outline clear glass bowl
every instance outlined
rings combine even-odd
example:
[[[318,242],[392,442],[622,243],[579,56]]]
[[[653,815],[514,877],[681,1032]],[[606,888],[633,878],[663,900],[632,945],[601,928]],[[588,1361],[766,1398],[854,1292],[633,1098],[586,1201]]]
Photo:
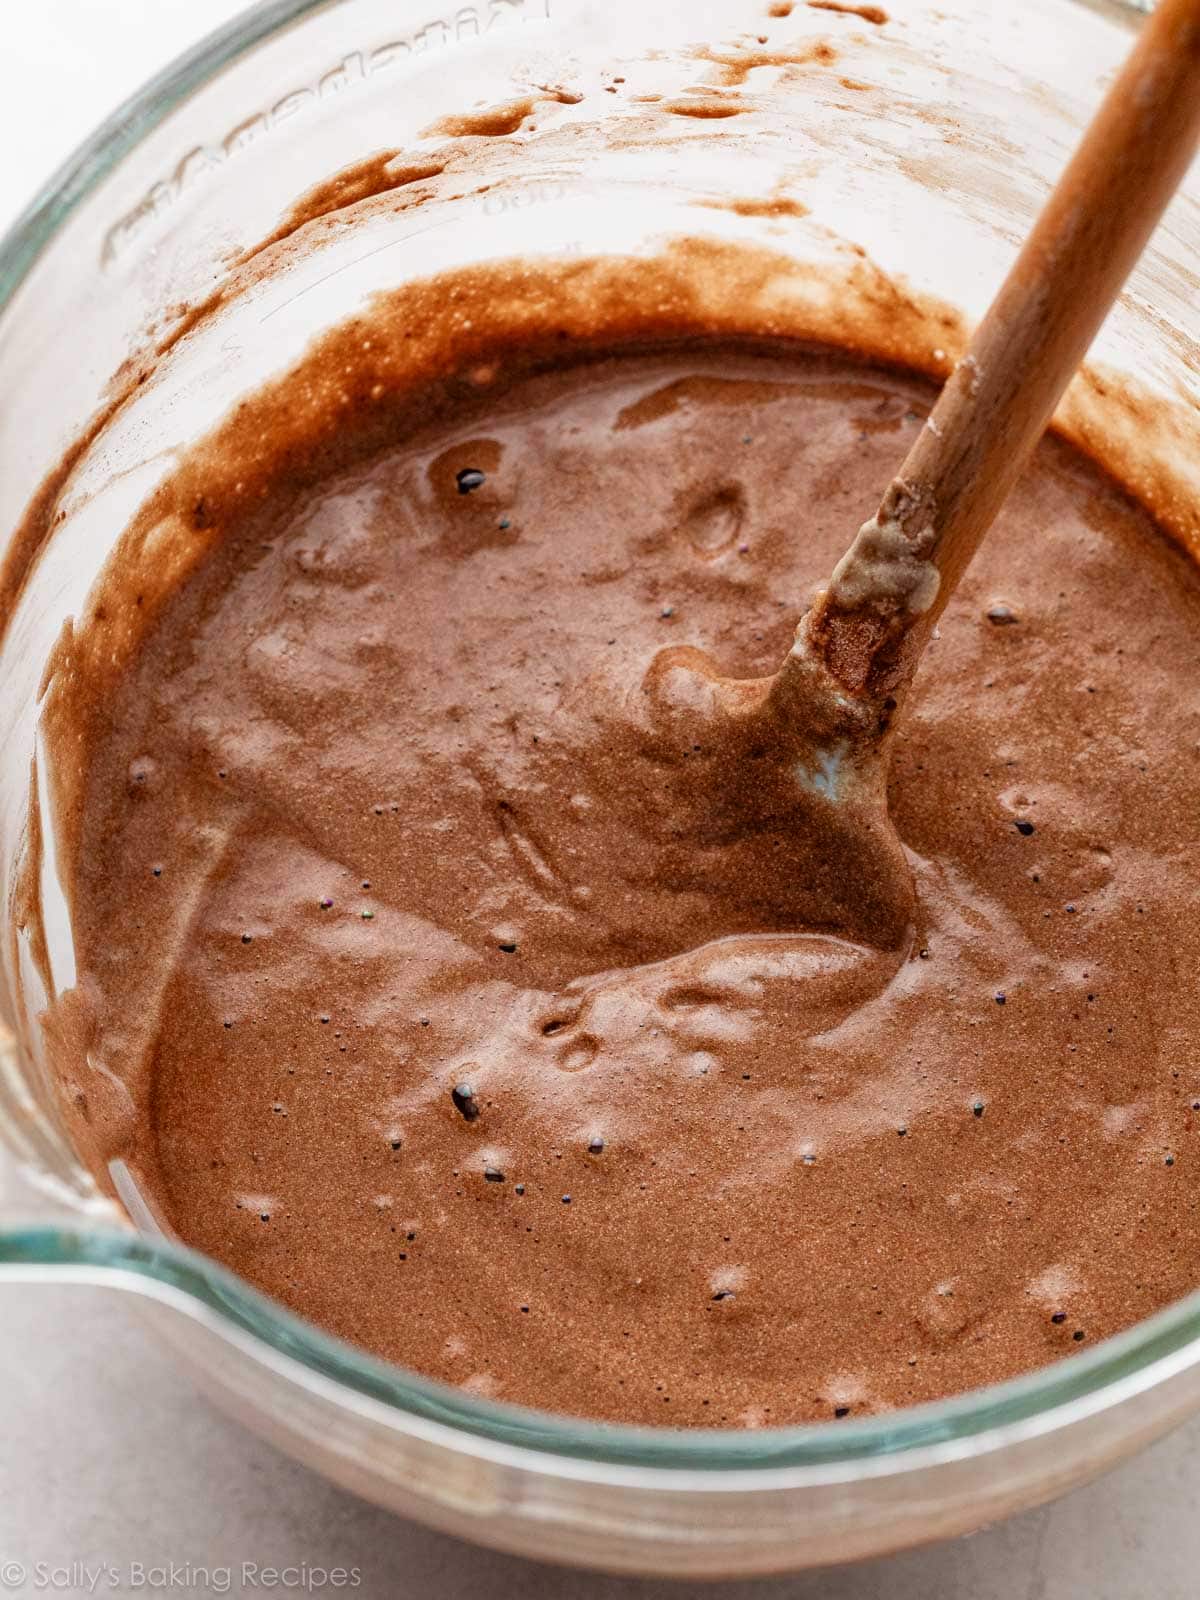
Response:
[[[183,445],[373,292],[473,262],[622,256],[650,259],[678,238],[770,247],[784,264],[744,314],[944,371],[963,336],[957,323],[915,320],[887,286],[900,280],[919,302],[977,318],[1129,39],[1130,9],[1070,0],[889,0],[885,26],[851,12],[749,0],[475,0],[434,19],[423,0],[270,0],[188,54],[114,115],[51,182],[0,247],[0,530],[7,539],[45,475],[96,416],[112,413],[62,489],[63,518],[24,586],[0,648],[0,869],[6,914],[0,971],[0,1124],[39,1202],[11,1207],[0,1235],[0,1278],[11,1282],[80,1279],[133,1292],[221,1404],[314,1467],[378,1502],[469,1538],[551,1560],[625,1571],[701,1576],[761,1573],[862,1557],[974,1528],[1082,1482],[1200,1408],[1200,1296],[1114,1339],[1015,1382],[859,1422],[746,1432],[619,1428],[511,1408],[425,1381],[326,1336],[162,1233],[127,1172],[112,1172],[121,1205],[102,1194],[70,1141],[44,1062],[39,1017],[46,996],[74,980],[69,915],[55,875],[51,811],[40,886],[50,968],[38,963],[14,901],[46,655],[126,524]],[[1059,414],[1058,425],[1134,482],[1177,496],[1182,541],[1199,551],[1200,420],[1200,188],[1194,173]],[[533,96],[518,132],[471,141],[471,158],[345,227],[342,213],[304,250],[236,259],[275,230],[298,194],[377,150],[409,151],[416,166],[447,137],[428,131],[438,119]],[[754,135],[751,159],[703,109],[735,98]],[[809,71],[801,58],[817,40],[832,44],[836,65]],[[114,374],[146,373],[113,411]],[[785,195],[803,216],[751,203]]]

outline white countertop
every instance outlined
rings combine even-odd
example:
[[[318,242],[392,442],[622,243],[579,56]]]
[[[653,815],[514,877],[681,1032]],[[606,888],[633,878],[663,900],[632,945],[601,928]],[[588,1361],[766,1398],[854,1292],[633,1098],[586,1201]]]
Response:
[[[682,1586],[567,1573],[480,1551],[410,1525],[352,1499],[227,1422],[202,1401],[121,1297],[85,1288],[0,1288],[0,1595],[12,1562],[27,1568],[9,1593],[84,1595],[89,1581],[83,1572],[48,1573],[38,1588],[36,1563],[116,1567],[126,1581],[121,1591],[99,1585],[95,1593],[128,1592],[134,1563],[241,1567],[240,1563],[358,1568],[358,1594],[373,1600],[537,1600],[550,1596],[582,1600],[674,1600]],[[708,1590],[718,1600],[942,1600],[1195,1600],[1200,1580],[1200,1418],[1123,1469],[1051,1506],[965,1540],[849,1569]],[[176,52],[240,8],[233,0],[4,0],[0,72],[0,228],[53,168],[113,105]],[[142,1587],[141,1593],[189,1592],[184,1582],[171,1589]]]

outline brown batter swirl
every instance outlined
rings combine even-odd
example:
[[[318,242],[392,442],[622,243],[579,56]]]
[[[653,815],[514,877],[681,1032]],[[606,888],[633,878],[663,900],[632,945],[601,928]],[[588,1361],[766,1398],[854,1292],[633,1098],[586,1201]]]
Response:
[[[604,358],[529,377],[360,457],[353,413],[340,417],[316,488],[283,474],[167,603],[95,729],[74,899],[90,1065],[74,1068],[66,1098],[97,1116],[114,1079],[150,1086],[135,1102],[136,1166],[179,1235],[326,1327],[419,1371],[510,1401],[627,1422],[756,1426],[901,1406],[1021,1372],[1126,1326],[1197,1286],[1194,1232],[1200,1179],[1198,755],[1196,571],[1098,469],[1049,440],[946,613],[896,737],[890,804],[918,881],[922,925],[905,941],[864,929],[813,930],[789,861],[779,762],[768,745],[711,740],[705,698],[712,675],[763,678],[780,666],[805,603],[877,499],[932,399],[927,384],[835,355],[722,342]]]

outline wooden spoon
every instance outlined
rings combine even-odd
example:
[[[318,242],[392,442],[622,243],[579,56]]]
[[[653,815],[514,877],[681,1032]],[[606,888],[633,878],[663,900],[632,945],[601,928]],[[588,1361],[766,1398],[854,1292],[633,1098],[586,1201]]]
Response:
[[[1200,0],[1160,0],[993,303],[872,520],[866,523],[799,627],[791,654],[757,705],[748,684],[723,683],[721,697],[731,721],[768,712],[789,770],[812,801],[796,807],[791,827],[804,829],[813,871],[837,887],[826,922],[886,944],[911,924],[916,892],[887,810],[887,735],[937,618],[1039,440],[1058,402],[1182,178],[1200,143]]]

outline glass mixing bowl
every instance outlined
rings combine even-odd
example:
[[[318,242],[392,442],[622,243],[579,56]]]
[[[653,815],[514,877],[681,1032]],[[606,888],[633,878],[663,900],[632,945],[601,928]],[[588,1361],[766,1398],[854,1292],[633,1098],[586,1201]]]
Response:
[[[0,1237],[0,1277],[10,1283],[78,1279],[132,1292],[221,1405],[314,1467],[380,1503],[471,1539],[563,1563],[695,1577],[767,1572],[862,1557],[975,1528],[1093,1476],[1200,1407],[1200,1295],[1085,1353],[1004,1385],[861,1421],[745,1432],[622,1428],[516,1409],[422,1380],[328,1337],[165,1235],[128,1171],[113,1169],[114,1200],[84,1167],[46,1066],[39,1014],[74,978],[69,909],[58,879],[38,700],[50,649],[132,516],[183,446],[373,293],[474,263],[655,258],[683,238],[725,251],[771,250],[775,264],[735,307],[697,292],[686,315],[830,338],[941,373],[956,356],[1129,41],[1131,9],[1069,0],[885,0],[890,20],[834,5],[738,0],[473,0],[433,15],[434,0],[269,0],[183,58],[121,109],[48,185],[0,248],[0,529],[11,546],[28,502],[74,440],[85,441],[58,492],[61,513],[11,609],[0,655],[0,866],[5,912],[0,970],[0,1123],[38,1205],[12,1204]],[[1063,406],[1056,424],[1175,514],[1175,533],[1195,555],[1200,541],[1200,184],[1193,173]],[[39,758],[41,950],[17,894],[35,755]],[[377,152],[395,152],[404,182],[346,212],[372,185],[360,175],[292,214],[297,196]],[[300,234],[253,252],[308,217]]]

